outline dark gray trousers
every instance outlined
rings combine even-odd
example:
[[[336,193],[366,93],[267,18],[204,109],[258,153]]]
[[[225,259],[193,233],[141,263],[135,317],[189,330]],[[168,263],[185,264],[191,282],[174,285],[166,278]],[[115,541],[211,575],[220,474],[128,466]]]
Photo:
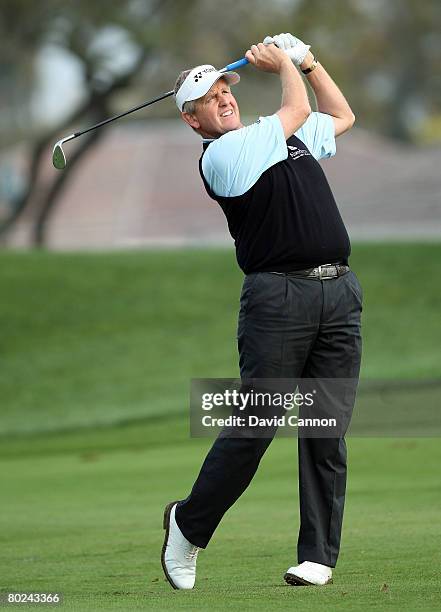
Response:
[[[351,271],[338,278],[321,281],[268,273],[257,273],[246,276],[242,291],[238,330],[238,342],[241,378],[358,378],[361,358],[361,327],[362,291],[355,274]],[[344,438],[298,438],[300,516],[300,527],[298,541],[298,562],[311,561],[334,567],[339,553],[346,484],[346,446]],[[195,545],[205,548],[223,516],[249,485],[258,467],[260,460],[271,442],[271,438],[232,438],[219,436],[215,441],[204,462],[189,497],[179,503],[176,512],[176,520],[185,537]]]

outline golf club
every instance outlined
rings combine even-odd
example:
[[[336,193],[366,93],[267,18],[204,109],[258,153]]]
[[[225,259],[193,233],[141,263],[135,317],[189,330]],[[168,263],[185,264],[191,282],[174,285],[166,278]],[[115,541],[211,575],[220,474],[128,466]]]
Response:
[[[63,144],[80,136],[88,132],[96,129],[106,124],[114,121],[127,115],[150,105],[173,95],[175,90],[172,90],[162,95],[120,114],[102,121],[82,131],[70,135],[58,141],[54,146],[52,160],[53,164],[56,169],[64,169],[66,165],[66,157],[63,148]],[[232,71],[248,64],[247,58],[243,58],[226,66],[219,71],[224,72]]]

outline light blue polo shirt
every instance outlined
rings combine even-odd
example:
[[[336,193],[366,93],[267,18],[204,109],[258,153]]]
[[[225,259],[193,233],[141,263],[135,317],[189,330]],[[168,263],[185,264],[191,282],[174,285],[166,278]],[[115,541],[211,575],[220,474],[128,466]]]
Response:
[[[275,164],[287,158],[288,150],[281,122],[277,114],[260,118],[258,121],[249,126],[228,132],[219,138],[212,141],[207,140],[203,142],[211,142],[202,159],[202,169],[205,179],[216,195],[227,197],[239,196],[247,192],[257,181],[266,170]],[[295,134],[307,147],[316,160],[333,156],[336,151],[334,122],[332,116],[314,111]]]

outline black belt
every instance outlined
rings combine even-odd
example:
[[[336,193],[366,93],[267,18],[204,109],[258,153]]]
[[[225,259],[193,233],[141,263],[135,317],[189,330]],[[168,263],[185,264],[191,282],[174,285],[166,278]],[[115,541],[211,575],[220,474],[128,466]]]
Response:
[[[341,264],[325,264],[317,267],[289,272],[271,272],[272,274],[276,274],[286,276],[324,280],[336,278],[345,274],[350,270],[349,266]]]

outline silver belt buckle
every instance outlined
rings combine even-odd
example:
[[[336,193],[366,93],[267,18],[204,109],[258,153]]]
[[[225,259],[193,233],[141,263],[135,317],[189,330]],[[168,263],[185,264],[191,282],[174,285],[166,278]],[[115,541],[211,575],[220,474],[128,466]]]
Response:
[[[337,265],[331,266],[330,264],[326,264],[326,266],[319,265],[318,267],[319,275],[320,280],[323,280],[330,279],[338,277],[338,270]]]

